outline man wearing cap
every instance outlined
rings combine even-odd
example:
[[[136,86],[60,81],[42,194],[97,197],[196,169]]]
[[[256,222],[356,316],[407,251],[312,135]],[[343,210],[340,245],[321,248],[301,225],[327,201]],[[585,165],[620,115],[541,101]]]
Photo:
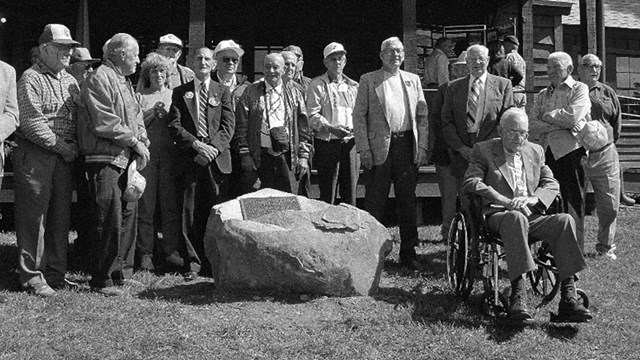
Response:
[[[124,184],[128,183],[127,169],[135,165],[139,171],[145,167],[150,155],[148,149],[149,143],[143,121],[143,113],[130,82],[126,77],[134,73],[139,62],[139,49],[137,41],[130,34],[118,33],[111,38],[107,46],[106,59],[82,84],[81,109],[78,124],[78,139],[85,161],[93,206],[92,213],[92,264],[90,285],[93,291],[109,296],[122,296],[122,291],[114,286],[132,282],[137,222],[137,200],[124,198]]]
[[[434,50],[429,54],[425,60],[424,70],[425,72],[423,84],[425,88],[436,88],[440,85],[449,82],[449,61],[448,56],[452,53],[453,45],[452,40],[446,37],[441,37],[436,42]]]
[[[4,62],[0,61],[0,148],[0,186],[2,182],[5,155],[3,143],[16,129],[19,125],[18,120],[18,108],[16,84],[16,78],[15,69],[11,66]],[[7,301],[6,297],[0,295],[0,304]]]
[[[54,288],[59,288],[76,285],[65,280],[71,199],[75,162],[79,154],[76,133],[76,123],[77,119],[76,102],[79,97],[79,89],[76,80],[64,70],[69,65],[72,48],[80,44],[71,38],[68,28],[59,24],[47,24],[39,39],[39,57],[37,62],[24,72],[18,84],[17,94],[20,113],[16,141],[18,146],[14,151],[15,207],[15,223],[19,254],[19,273],[22,287],[40,296],[51,296],[55,294]]]
[[[246,88],[250,83],[244,75],[237,73],[239,63],[244,52],[236,42],[232,40],[223,40],[218,43],[213,52],[216,63],[215,71],[212,73],[211,78],[222,85],[229,87],[232,97],[232,105],[234,109],[240,97]]]
[[[294,53],[297,57],[298,61],[297,62],[296,73],[294,79],[294,81],[302,86],[304,90],[303,93],[305,96],[309,85],[311,83],[311,79],[303,75],[304,60],[303,53],[300,47],[295,45],[289,45],[282,50],[285,51],[290,51]]]
[[[93,64],[102,61],[96,58],[92,58],[88,49],[83,47],[75,47],[72,52],[69,69],[67,67],[67,71],[75,78],[79,85],[84,81],[91,72],[93,72]]]
[[[404,57],[404,46],[397,37],[392,37],[381,42],[380,57],[383,64],[381,69],[363,75],[360,80],[353,112],[353,120],[356,148],[367,179],[365,187],[365,209],[378,220],[382,221],[391,183],[393,183],[397,208],[401,239],[400,252],[400,261],[403,266],[416,270],[422,269],[417,260],[415,248],[418,244],[418,237],[416,221],[416,197],[417,167],[427,163],[427,148],[428,130],[427,107],[419,77],[414,74],[400,70]]]
[[[309,157],[312,152],[312,140],[303,96],[301,92],[290,84],[284,84],[282,80],[284,60],[281,54],[273,53],[265,56],[263,65],[264,71],[264,79],[251,84],[243,94],[236,109],[237,124],[233,142],[234,149],[241,158],[243,176],[258,175],[261,188],[271,188],[296,194],[298,190],[297,180],[309,171]]]
[[[295,81],[297,75],[297,71],[298,57],[293,51],[284,51],[280,52],[284,60],[284,71],[282,79],[284,83],[291,83],[291,85],[295,87],[302,92],[306,99],[306,92],[305,87],[301,84]]]
[[[175,171],[179,193],[179,208],[182,212],[182,231],[181,238],[187,251],[183,256],[186,267],[184,277],[187,281],[196,279],[201,270],[205,275],[210,275],[209,263],[206,259],[203,240],[207,222],[212,206],[227,199],[229,176],[232,170],[230,148],[230,141],[234,133],[235,119],[232,104],[230,89],[212,80],[211,75],[215,62],[212,49],[204,47],[196,51],[194,59],[195,80],[174,89],[169,116],[169,132],[176,144],[178,151]]]
[[[514,106],[521,108],[525,108],[526,104],[526,94],[524,93],[526,76],[526,63],[522,57],[518,52],[519,42],[516,36],[512,35],[509,35],[504,38],[503,43],[505,53],[505,57],[510,67],[514,68],[522,74],[522,78],[519,83],[513,84],[514,98]]]
[[[586,160],[586,152],[573,130],[575,126],[584,121],[590,116],[591,106],[588,87],[584,83],[577,81],[570,75],[573,70],[573,61],[569,54],[562,52],[556,52],[549,55],[547,62],[547,69],[550,85],[539,92],[535,98],[529,114],[531,136],[539,142],[545,149],[546,162],[559,182],[564,211],[572,215],[575,221],[578,241],[582,250],[584,246],[584,220],[585,212],[586,180],[584,164]]]
[[[177,63],[177,62],[182,54],[183,44],[182,40],[172,34],[167,34],[160,37],[156,52],[164,56],[169,60],[172,67],[169,76],[169,87],[172,89],[178,86],[183,85],[193,80],[194,76],[194,72],[190,69]]]
[[[320,195],[321,200],[331,204],[335,203],[338,190],[342,201],[354,205],[356,198],[355,193],[359,171],[359,166],[355,149],[352,114],[359,85],[342,73],[347,62],[346,51],[340,43],[332,42],[326,46],[323,52],[324,64],[327,69],[326,73],[314,79],[309,86],[307,101],[307,109],[310,125],[314,132],[314,165],[318,172]]]

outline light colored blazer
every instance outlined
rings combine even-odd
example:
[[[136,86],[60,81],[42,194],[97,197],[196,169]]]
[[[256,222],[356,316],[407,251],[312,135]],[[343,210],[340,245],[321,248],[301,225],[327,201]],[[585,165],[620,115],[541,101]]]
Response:
[[[462,189],[464,193],[474,193],[480,195],[483,199],[483,208],[485,214],[493,213],[501,210],[490,207],[490,204],[496,204],[501,197],[512,199],[514,195],[515,185],[509,171],[501,139],[497,138],[478,143],[473,147],[472,160],[466,172]],[[522,160],[525,171],[528,192],[539,198],[545,209],[549,207],[559,193],[559,185],[550,169],[545,163],[544,151],[542,147],[527,141],[521,151]]]
[[[3,142],[15,131],[19,124],[18,115],[17,93],[16,84],[16,76],[15,69],[11,66],[4,62],[0,61],[0,177],[3,175],[4,161],[5,156]]]
[[[373,165],[377,166],[384,163],[388,155],[391,137],[391,132],[388,120],[388,112],[385,106],[382,84],[384,78],[383,69],[364,74],[361,78],[353,112],[353,121],[357,152],[370,151],[372,155]],[[427,106],[419,77],[414,74],[400,70],[400,76],[408,98],[414,141],[414,162],[417,162],[417,148],[427,149],[428,133]]]
[[[509,80],[489,74],[488,73],[485,88],[485,98],[481,123],[478,133],[474,139],[467,131],[467,107],[469,83],[470,76],[451,81],[445,95],[445,99],[441,115],[443,139],[448,148],[452,149],[451,158],[452,175],[462,178],[469,163],[455,150],[464,146],[473,147],[475,143],[498,137],[497,125],[503,112],[513,106],[513,97],[512,86]]]

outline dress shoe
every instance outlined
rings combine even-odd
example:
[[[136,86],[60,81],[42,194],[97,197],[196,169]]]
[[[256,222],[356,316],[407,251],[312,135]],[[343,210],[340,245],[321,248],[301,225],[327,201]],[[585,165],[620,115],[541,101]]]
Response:
[[[636,200],[630,197],[623,193],[621,193],[620,196],[620,203],[626,206],[632,206],[636,204]]]
[[[190,271],[183,274],[184,280],[187,282],[193,281],[197,279],[199,275],[198,276],[198,272],[192,271]]]
[[[124,293],[123,291],[114,286],[111,286],[107,287],[91,287],[91,291],[108,297],[122,296]]]
[[[68,290],[77,291],[81,288],[80,284],[71,281],[66,279],[64,279],[59,282],[51,283],[51,287],[56,290]]]
[[[153,262],[152,256],[150,255],[143,255],[140,261],[140,268],[141,270],[146,271],[153,272],[155,269]]]
[[[532,319],[532,316],[526,307],[524,296],[520,294],[516,294],[514,297],[513,294],[510,298],[510,305],[508,311],[508,316],[509,320],[518,321],[524,321]]]
[[[44,297],[49,297],[54,296],[56,295],[56,291],[49,286],[48,284],[44,283],[39,283],[29,287],[27,290],[32,293],[39,296]]]
[[[562,299],[559,304],[557,317],[554,318],[555,322],[586,322],[592,319],[593,317],[590,311],[581,304],[578,303],[576,299],[572,298]]]

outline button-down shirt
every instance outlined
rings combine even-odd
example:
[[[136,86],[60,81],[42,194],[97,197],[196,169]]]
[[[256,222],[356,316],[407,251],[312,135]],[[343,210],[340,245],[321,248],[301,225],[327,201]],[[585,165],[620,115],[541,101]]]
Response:
[[[478,79],[478,95],[476,111],[474,119],[476,119],[473,125],[466,130],[470,133],[477,133],[480,127],[484,112],[484,106],[486,94],[485,90],[486,86],[487,76],[486,70]],[[476,77],[470,75],[469,79],[468,90],[468,96],[471,96],[471,90]],[[468,106],[468,100],[467,102],[467,108]]]
[[[526,184],[526,173],[524,169],[522,157],[519,151],[513,154],[510,154],[505,151],[505,155],[508,168],[513,181],[514,189],[514,197],[530,196],[529,195]]]
[[[272,149],[272,144],[270,134],[270,129],[285,125],[285,109],[283,92],[283,84],[281,81],[277,86],[273,87],[269,82],[265,81],[265,102],[263,118],[266,120],[262,122],[261,137],[261,146],[267,148]],[[278,107],[276,109],[272,109],[272,102],[279,103]],[[273,100],[272,97],[279,97],[280,101]]]
[[[338,125],[343,126],[349,129],[353,129],[352,113],[357,93],[358,84],[344,75],[340,82],[336,81],[331,81],[326,73],[314,79],[310,85],[306,102],[310,125],[315,131],[315,137],[326,141],[337,138],[324,129],[328,125],[336,126]],[[354,136],[347,136],[348,139]]]
[[[76,130],[77,122],[77,104],[80,92],[77,82],[73,76],[63,70],[54,75],[42,62],[38,62],[24,72],[18,84],[17,92],[19,111],[19,127],[16,134],[48,150],[63,154],[66,148],[65,142],[76,142],[77,136]]]
[[[594,86],[589,89],[589,98],[591,102],[591,116],[592,120],[598,120],[604,125],[607,130],[609,141],[609,143],[615,142],[619,139],[622,122],[622,115],[620,103],[614,90],[610,87],[600,82],[596,82]]]
[[[529,114],[531,137],[539,142],[545,149],[549,146],[556,160],[577,149],[581,146],[571,130],[579,122],[585,120],[590,113],[591,105],[588,94],[588,87],[583,83],[576,81],[569,75],[564,81],[554,88],[550,86],[540,91],[535,98],[534,103]]]
[[[515,90],[524,90],[525,85],[526,73],[526,63],[520,54],[514,49],[511,53],[506,54],[506,59],[508,63],[516,69],[520,71],[523,77],[521,81],[512,88]]]
[[[381,86],[382,86],[384,100],[387,111],[389,124],[391,132],[401,132],[408,131],[412,129],[411,117],[410,112],[410,108],[406,91],[402,82],[402,78],[399,73],[395,75],[385,71],[383,71],[384,75],[384,79]]]
[[[429,86],[434,84],[439,85],[449,82],[449,61],[447,55],[440,49],[436,48],[425,60],[425,74],[424,85]]]

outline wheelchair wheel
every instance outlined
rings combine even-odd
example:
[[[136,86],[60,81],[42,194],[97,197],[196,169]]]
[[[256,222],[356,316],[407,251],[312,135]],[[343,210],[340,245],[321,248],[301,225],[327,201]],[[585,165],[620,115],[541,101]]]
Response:
[[[449,283],[456,294],[464,299],[468,297],[473,286],[473,279],[468,276],[469,262],[468,264],[469,254],[469,225],[467,218],[463,212],[458,212],[452,220],[449,232],[449,240],[447,250],[447,272]]]
[[[499,292],[498,294],[498,298],[494,299],[494,292],[485,292],[483,296],[482,306],[482,310],[483,314],[493,317],[499,317],[508,315],[508,301],[505,295]]]
[[[584,291],[581,289],[576,289],[578,303],[583,305],[584,307],[588,309],[589,307],[589,298],[585,291]]]

